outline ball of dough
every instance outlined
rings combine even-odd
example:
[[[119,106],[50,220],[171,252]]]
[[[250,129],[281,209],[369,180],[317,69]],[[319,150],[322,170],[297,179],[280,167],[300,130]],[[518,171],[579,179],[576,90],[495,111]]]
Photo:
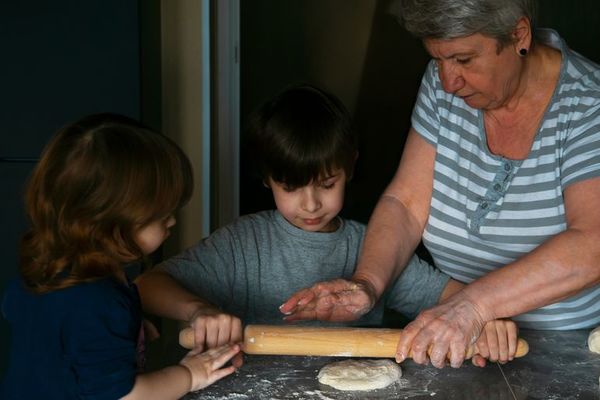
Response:
[[[600,354],[600,326],[593,329],[588,337],[588,347],[590,351]]]
[[[332,363],[324,366],[319,372],[318,377],[319,382],[333,387],[339,390],[354,390],[358,391],[373,390],[383,388],[397,381],[402,375],[400,366],[392,360],[388,359],[368,360],[363,359],[359,360],[351,359]]]

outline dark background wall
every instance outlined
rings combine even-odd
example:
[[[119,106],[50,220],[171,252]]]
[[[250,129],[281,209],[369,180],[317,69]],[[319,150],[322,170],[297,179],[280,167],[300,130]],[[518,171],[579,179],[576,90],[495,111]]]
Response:
[[[109,111],[121,113],[136,118],[140,118],[140,32],[138,0],[59,0],[53,1],[33,0],[24,2],[4,2],[0,14],[0,46],[2,50],[0,112],[0,248],[2,263],[0,270],[0,296],[8,280],[17,274],[17,241],[27,226],[22,205],[22,198],[24,183],[47,140],[61,126],[86,114]],[[9,340],[7,321],[0,317],[0,378],[6,368]]]
[[[355,177],[349,186],[347,201],[343,214],[348,217],[366,222],[380,194],[391,179],[398,163],[410,123],[410,115],[423,71],[429,58],[419,41],[410,36],[388,12],[389,0],[255,0],[241,3],[241,113],[244,117],[259,104],[290,84],[304,82],[315,84],[339,96],[353,114],[360,141],[360,153]],[[539,12],[539,26],[557,29],[571,48],[600,63],[600,3],[594,0],[579,0],[575,2],[560,0],[541,0]],[[245,155],[242,161],[240,206],[242,214],[273,207],[271,195],[250,173],[250,155]]]

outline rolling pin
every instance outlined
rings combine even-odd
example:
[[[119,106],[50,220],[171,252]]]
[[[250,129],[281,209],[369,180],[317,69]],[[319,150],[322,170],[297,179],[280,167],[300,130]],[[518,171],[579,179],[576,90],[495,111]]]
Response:
[[[263,355],[335,356],[340,357],[369,357],[394,358],[402,330],[398,329],[366,328],[336,327],[313,327],[284,325],[280,326],[272,325],[247,325],[245,328],[242,349],[246,354]],[[194,336],[192,328],[185,328],[180,332],[179,342],[182,347],[189,349],[194,348]],[[519,337],[515,357],[521,357],[527,354],[529,349],[528,343]],[[465,359],[471,358],[475,350],[474,346],[470,346],[467,350]]]

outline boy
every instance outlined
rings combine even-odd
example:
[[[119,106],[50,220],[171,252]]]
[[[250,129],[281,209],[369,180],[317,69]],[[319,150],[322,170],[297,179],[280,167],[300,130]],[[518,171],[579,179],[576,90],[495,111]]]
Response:
[[[138,282],[144,308],[153,313],[191,322],[195,330],[195,342],[212,347],[229,340],[241,340],[241,318],[244,324],[281,324],[283,315],[279,308],[292,294],[319,281],[352,277],[366,229],[366,225],[337,216],[343,205],[346,182],[352,177],[357,151],[356,140],[352,130],[349,114],[338,99],[312,86],[297,86],[288,89],[261,107],[253,116],[250,129],[250,146],[264,184],[272,190],[277,209],[244,216],[231,224],[218,230],[185,252],[164,262],[155,269],[143,275]],[[401,276],[369,313],[347,325],[382,326],[384,306],[411,318],[456,290],[461,285],[414,256]]]

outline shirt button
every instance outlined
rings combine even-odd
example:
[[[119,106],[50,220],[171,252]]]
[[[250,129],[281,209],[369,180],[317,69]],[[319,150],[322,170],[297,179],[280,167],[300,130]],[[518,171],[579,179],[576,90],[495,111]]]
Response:
[[[481,204],[481,208],[485,210],[486,208],[487,210],[488,205],[488,204],[489,203],[485,202]]]
[[[502,187],[501,186],[500,184],[496,183],[493,187],[494,190],[496,191],[500,191]]]
[[[507,163],[505,164],[504,165],[504,170],[508,172],[509,171],[511,170],[511,165]]]

